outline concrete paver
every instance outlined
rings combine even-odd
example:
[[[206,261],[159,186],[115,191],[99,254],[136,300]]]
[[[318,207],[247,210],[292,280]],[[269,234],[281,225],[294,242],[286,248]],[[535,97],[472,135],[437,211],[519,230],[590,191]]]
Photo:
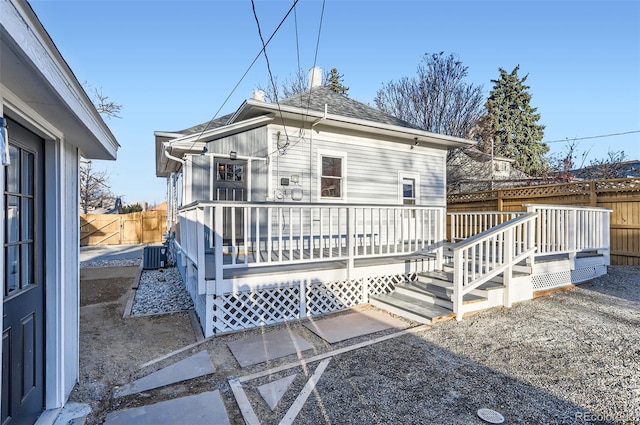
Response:
[[[258,392],[260,393],[262,397],[270,408],[273,411],[278,404],[284,394],[288,389],[291,384],[296,378],[297,374],[291,375],[277,380],[257,387]]]
[[[219,391],[219,390],[194,395],[165,401],[145,406],[117,411],[108,414],[103,425],[147,425],[206,424],[231,425]]]
[[[303,325],[317,335],[330,343],[334,343],[360,336],[392,328],[405,328],[406,322],[396,318],[392,317],[388,314],[380,311],[370,310],[342,315],[331,318],[310,321]]]
[[[200,351],[199,353],[152,373],[149,375],[134,381],[119,388],[114,394],[115,397],[121,397],[164,386],[213,373],[215,370],[207,351]]]
[[[228,343],[228,347],[231,351],[241,367],[245,367],[281,357],[311,349],[314,347],[307,341],[298,335],[286,329],[285,330],[275,331],[249,337]]]

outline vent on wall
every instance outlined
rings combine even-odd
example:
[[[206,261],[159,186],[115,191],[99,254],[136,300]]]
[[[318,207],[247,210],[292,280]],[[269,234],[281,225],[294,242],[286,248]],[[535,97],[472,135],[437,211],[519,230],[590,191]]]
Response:
[[[162,246],[148,246],[144,247],[143,256],[143,269],[158,269],[164,267],[166,262],[166,247]]]

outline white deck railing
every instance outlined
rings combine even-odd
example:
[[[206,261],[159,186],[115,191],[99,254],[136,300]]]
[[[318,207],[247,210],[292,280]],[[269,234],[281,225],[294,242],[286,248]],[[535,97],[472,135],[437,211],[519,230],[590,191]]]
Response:
[[[451,218],[452,239],[467,235],[474,235],[452,246],[454,270],[453,285],[453,304],[457,319],[461,320],[463,313],[463,296],[499,274],[503,273],[503,281],[505,288],[504,305],[510,306],[509,287],[514,265],[528,257],[528,264],[532,265],[536,257],[564,254],[574,257],[580,253],[595,252],[604,256],[604,264],[610,264],[610,209],[602,208],[531,204],[526,204],[527,213],[515,212],[510,220],[491,228],[485,229],[485,223],[506,218],[495,212],[483,213],[456,213]]]
[[[458,212],[446,213],[450,220],[450,242],[454,243],[466,239],[518,216],[524,214],[524,211],[476,211],[472,212]]]
[[[507,306],[511,306],[508,300],[509,283],[514,265],[535,253],[535,222],[538,215],[534,212],[529,212],[518,216],[493,228],[486,230],[452,246],[454,271],[453,272],[453,309],[457,320],[461,320],[464,313],[463,308],[463,297],[484,283],[504,272],[503,278],[506,293],[505,298]]]
[[[567,254],[574,255],[579,252],[596,251],[606,256],[606,264],[609,264],[610,250],[610,214],[612,210],[604,208],[563,206],[535,204],[526,204],[528,211],[537,213],[539,217],[536,228],[536,234],[537,256],[560,254]]]
[[[360,259],[430,253],[436,253],[436,263],[442,259],[442,248],[445,237],[445,209],[441,207],[411,206],[387,206],[331,204],[250,203],[243,202],[199,202],[180,209],[180,247],[196,267],[207,263],[204,258],[213,257],[213,269],[211,274],[220,277],[225,269],[334,261],[345,261],[348,267],[353,267],[354,261]]]

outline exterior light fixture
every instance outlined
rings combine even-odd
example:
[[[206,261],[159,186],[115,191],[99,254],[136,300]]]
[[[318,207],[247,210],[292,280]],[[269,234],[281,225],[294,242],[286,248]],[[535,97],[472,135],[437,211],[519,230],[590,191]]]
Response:
[[[232,161],[233,160],[237,159],[237,153],[236,151],[232,151],[229,153],[229,157]]]
[[[10,161],[8,141],[8,137],[7,122],[4,117],[0,117],[0,155],[1,159],[0,163],[3,165],[10,165]]]
[[[204,146],[200,154],[201,155],[205,155],[208,151],[207,147],[205,146]]]

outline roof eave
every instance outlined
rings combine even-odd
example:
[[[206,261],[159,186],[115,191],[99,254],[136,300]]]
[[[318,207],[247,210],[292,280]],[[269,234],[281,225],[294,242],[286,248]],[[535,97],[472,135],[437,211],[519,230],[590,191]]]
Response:
[[[418,142],[437,147],[468,147],[478,143],[471,140],[439,134],[417,129],[342,116],[311,110],[307,111],[303,108],[267,103],[248,98],[235,113],[230,122],[249,114],[252,109],[278,114],[287,119],[300,120],[302,116],[311,118],[322,119],[323,125],[330,125],[341,128],[349,128],[355,130],[374,132],[400,138],[412,143],[418,138]]]

